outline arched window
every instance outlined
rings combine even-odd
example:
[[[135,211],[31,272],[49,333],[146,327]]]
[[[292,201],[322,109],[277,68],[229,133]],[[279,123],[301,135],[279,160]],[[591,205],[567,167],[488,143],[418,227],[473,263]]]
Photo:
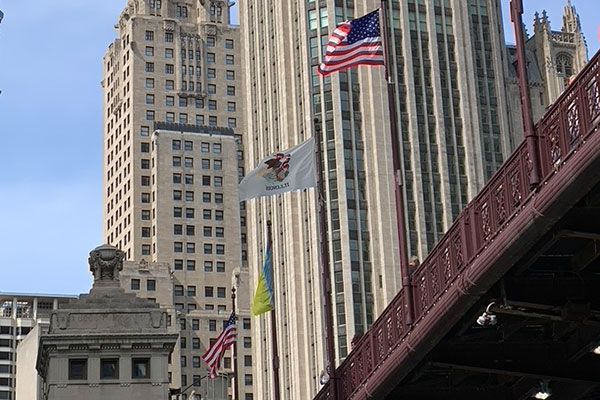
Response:
[[[557,56],[556,61],[556,65],[557,73],[562,76],[567,77],[573,75],[573,64],[571,56],[566,54],[562,53]]]

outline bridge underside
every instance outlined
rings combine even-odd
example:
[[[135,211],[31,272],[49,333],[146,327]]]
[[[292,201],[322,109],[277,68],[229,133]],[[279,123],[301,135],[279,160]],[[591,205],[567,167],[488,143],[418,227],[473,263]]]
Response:
[[[462,317],[417,367],[388,395],[388,399],[456,399],[467,400],[531,399],[540,389],[540,384],[546,384],[551,390],[551,400],[583,400],[600,399],[600,354],[594,354],[593,349],[600,345],[600,185],[597,185],[558,222],[553,229],[531,245],[531,250],[523,257],[484,295]],[[491,303],[490,310],[497,318],[497,324],[492,326],[479,326],[476,321]]]

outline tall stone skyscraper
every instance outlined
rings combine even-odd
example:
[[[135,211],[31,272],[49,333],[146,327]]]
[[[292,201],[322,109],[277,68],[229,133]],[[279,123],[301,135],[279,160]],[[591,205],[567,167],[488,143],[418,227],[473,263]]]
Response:
[[[329,258],[333,296],[334,329],[337,363],[350,352],[352,339],[366,330],[400,288],[399,263],[386,85],[383,67],[362,67],[320,78],[315,71],[329,37],[337,23],[363,15],[381,6],[379,1],[324,0],[275,2],[240,2],[246,99],[246,156],[248,168],[267,154],[292,146],[314,135],[313,117],[322,122]],[[467,203],[504,160],[514,146],[509,135],[505,81],[505,56],[499,0],[405,0],[387,2],[391,19],[391,71],[395,85],[406,226],[410,258],[422,259],[438,240]],[[282,386],[284,399],[305,399],[320,389],[319,376],[324,366],[324,330],[323,326],[315,192],[307,191],[247,202],[249,262],[255,272],[261,262],[265,221],[273,222],[273,259]],[[272,332],[262,317],[253,324],[256,363],[262,367],[255,378],[256,390],[266,399],[272,399],[269,337]]]
[[[244,132],[241,96],[241,65],[239,28],[229,23],[229,3],[221,0],[128,0],[115,25],[116,37],[103,58],[104,131],[103,136],[103,240],[125,251],[126,259],[139,263],[148,262],[169,263],[173,280],[155,279],[142,269],[139,277],[132,278],[128,288],[175,310],[170,321],[179,327],[180,339],[170,365],[172,388],[206,384],[207,365],[199,359],[210,343],[219,333],[231,310],[231,289],[233,280],[245,274],[243,213],[237,200],[237,185],[243,159],[240,136]],[[242,399],[252,399],[252,364],[248,301],[241,301],[239,312],[238,374]],[[227,351],[222,364],[224,373],[231,373],[233,364],[231,351]],[[247,279],[241,279],[237,290],[248,296]]]

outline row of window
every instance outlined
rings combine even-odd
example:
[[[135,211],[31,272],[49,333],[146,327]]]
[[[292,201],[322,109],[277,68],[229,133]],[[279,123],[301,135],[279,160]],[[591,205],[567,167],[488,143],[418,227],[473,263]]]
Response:
[[[183,143],[183,151],[194,151],[194,142],[186,140]],[[175,138],[172,142],[172,150],[182,150],[182,141]],[[222,143],[212,143],[212,152],[219,155],[222,151]],[[201,142],[200,152],[205,153],[210,152],[210,142]]]
[[[216,37],[212,36],[208,36],[206,39],[206,47],[216,47]],[[154,31],[150,30],[145,30],[145,41],[154,41],[155,35]],[[234,39],[225,39],[224,44],[224,49],[234,49]],[[173,32],[166,31],[164,37],[164,41],[168,43],[173,42],[174,37]],[[183,8],[188,9],[184,5]],[[159,1],[161,0],[156,0]],[[182,13],[183,15],[183,10]]]
[[[183,235],[185,231],[186,236],[195,236],[195,225],[186,225],[184,230],[184,225],[180,224],[174,224],[173,229],[173,235]],[[224,238],[224,227],[214,227],[214,231],[212,226],[203,226],[203,237],[213,237],[213,233],[215,238]],[[142,227],[142,237],[150,237],[150,229],[147,227]]]
[[[191,122],[187,113],[180,113],[177,122],[181,124],[188,124]],[[195,125],[204,126],[206,125],[205,116],[203,115],[196,115],[194,123]],[[174,112],[165,112],[165,122],[173,123],[176,121]],[[216,127],[219,124],[217,116],[209,116],[208,121],[208,126]],[[232,129],[237,127],[237,119],[230,116],[227,120],[227,126]],[[154,110],[146,110],[146,120],[153,121],[157,118]],[[141,133],[142,136],[149,136],[149,129],[147,130],[142,130]]]
[[[69,359],[69,365],[68,374],[69,380],[88,380],[88,359]],[[100,379],[120,379],[119,362],[119,358],[100,359]],[[137,379],[150,378],[150,358],[132,358],[131,379]]]
[[[192,104],[191,100],[186,97],[182,96],[178,96],[178,107],[186,107]],[[165,106],[170,107],[175,106],[175,96],[166,95],[165,98]],[[149,105],[155,105],[155,95],[151,93],[146,93],[145,103]],[[227,103],[227,111],[230,112],[236,111],[236,103],[232,101]],[[227,92],[229,96],[235,95],[235,87],[231,86],[228,86]],[[197,108],[204,108],[204,103],[202,99],[195,99],[201,101],[196,101]],[[210,85],[208,87],[209,93],[214,94],[217,88]],[[212,103],[209,100],[209,108],[211,104],[215,107],[217,107],[216,102]]]
[[[214,261],[205,260],[203,266],[204,272],[211,272],[215,271],[219,273],[225,273],[225,262],[221,261],[212,262]],[[196,260],[185,260],[186,270],[191,271],[196,271]],[[175,259],[173,265],[174,270],[183,270],[184,260],[182,259]]]
[[[132,278],[131,280],[131,284],[130,286],[131,290],[140,290],[141,286],[141,280],[136,278]],[[146,290],[149,291],[156,291],[156,280],[152,279],[147,279],[146,282]]]
[[[218,244],[214,245],[209,243],[203,243],[203,254],[209,255],[213,253],[213,246],[214,248],[214,254],[219,255],[225,255],[225,244]],[[185,252],[188,254],[192,254],[196,253],[196,244],[193,242],[186,242],[185,245]],[[174,242],[173,249],[174,253],[183,253],[184,249],[184,242]]]
[[[155,62],[147,61],[145,65],[145,72],[149,73],[153,73],[155,70]],[[167,74],[174,74],[175,69],[174,64],[169,63],[165,63],[165,67],[164,72]],[[216,53],[207,53],[206,60],[208,64],[212,64],[216,63]],[[235,65],[235,60],[234,55],[225,55],[225,65]],[[165,51],[165,58],[169,59],[173,59],[173,49],[166,48]],[[154,56],[154,47],[146,47],[145,51],[147,56]],[[184,76],[185,74],[186,65],[182,65],[183,69],[182,72]],[[199,69],[197,69],[197,75],[201,75]],[[199,53],[197,53],[197,56],[199,60]]]
[[[194,168],[194,157],[183,157],[183,166],[186,168]],[[172,167],[182,167],[182,156],[172,156]],[[201,161],[201,168],[206,170],[211,168],[211,159],[202,158]],[[212,163],[214,170],[221,170],[224,162],[220,159],[214,159]],[[150,169],[150,164],[148,159],[142,159],[142,169]],[[145,168],[144,165],[148,165]]]
[[[178,201],[183,201],[185,198],[185,201],[193,202],[195,197],[195,192],[191,191],[173,190],[173,200]],[[214,176],[213,181],[214,187],[223,187],[223,178],[220,176]],[[203,176],[202,185],[206,186],[210,186],[210,176]],[[144,184],[145,180],[142,180],[142,186],[149,186],[149,180],[148,184]],[[210,215],[208,218],[205,217],[204,219],[210,219]],[[216,217],[217,220],[222,219]]]

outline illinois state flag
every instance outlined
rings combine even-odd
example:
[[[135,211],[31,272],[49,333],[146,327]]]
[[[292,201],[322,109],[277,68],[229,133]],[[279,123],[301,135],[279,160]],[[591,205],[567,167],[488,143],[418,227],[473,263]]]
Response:
[[[316,180],[314,154],[314,139],[312,138],[294,147],[282,152],[275,153],[261,160],[254,170],[247,174],[239,184],[239,200],[242,201],[254,198],[279,194],[295,190],[299,190],[316,186]]]

